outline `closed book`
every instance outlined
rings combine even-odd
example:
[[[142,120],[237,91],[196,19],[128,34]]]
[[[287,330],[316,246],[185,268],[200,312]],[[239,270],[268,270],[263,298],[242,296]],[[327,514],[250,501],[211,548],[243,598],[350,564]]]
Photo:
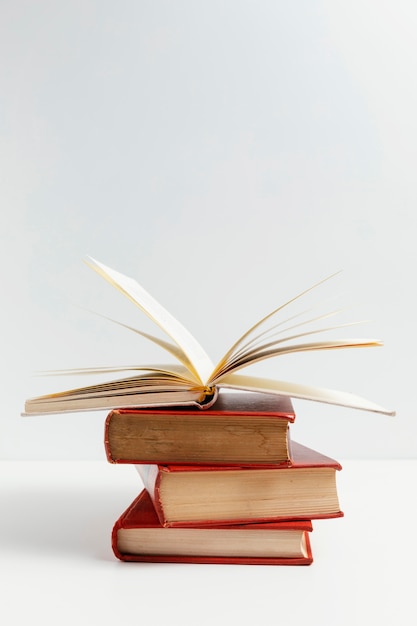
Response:
[[[274,465],[288,462],[290,458],[289,424],[296,418],[290,397],[245,392],[239,393],[223,392],[214,406],[204,411],[196,407],[165,407],[131,410],[115,410],[110,412],[105,422],[105,449],[108,460],[113,463],[142,463],[248,465]]]
[[[112,534],[112,547],[116,557],[124,561],[236,564],[280,565],[309,565],[313,561],[308,533],[312,530],[311,520],[275,523],[189,528],[169,528],[161,525],[147,490],[143,490],[134,501],[115,523]]]
[[[161,523],[165,526],[189,526],[280,521],[294,519],[316,519],[342,516],[337,495],[336,472],[342,468],[337,461],[293,441],[291,465],[272,468],[219,466],[190,466],[153,464],[135,465],[150,496]]]

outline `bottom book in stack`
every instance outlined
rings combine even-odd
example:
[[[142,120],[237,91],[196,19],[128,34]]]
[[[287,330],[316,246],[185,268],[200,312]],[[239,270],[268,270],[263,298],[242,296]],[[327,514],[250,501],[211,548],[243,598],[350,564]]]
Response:
[[[292,463],[271,468],[218,466],[136,465],[144,484],[145,489],[119,519],[113,528],[112,545],[116,556],[123,560],[132,561],[308,565],[313,561],[308,533],[312,530],[311,520],[342,516],[337,496],[336,471],[342,468],[336,461],[304,446],[292,442]]]
[[[114,525],[112,536],[112,545],[114,553],[119,559],[127,561],[244,564],[298,565],[309,565],[312,561],[309,533],[312,529],[312,523],[306,520],[271,523],[238,524],[225,526],[173,527],[162,526],[157,515],[148,492],[144,489]]]

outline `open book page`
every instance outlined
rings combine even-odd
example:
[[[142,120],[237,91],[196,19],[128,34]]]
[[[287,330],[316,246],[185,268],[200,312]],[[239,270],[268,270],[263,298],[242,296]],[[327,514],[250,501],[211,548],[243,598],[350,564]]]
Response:
[[[224,376],[218,386],[221,388],[226,388],[266,393],[289,396],[295,398],[315,401],[357,409],[380,413],[393,416],[395,412],[384,408],[374,403],[355,395],[345,392],[288,382],[235,374],[230,374]]]
[[[195,375],[201,384],[205,384],[213,370],[214,366],[206,352],[186,328],[179,322],[144,289],[133,279],[122,274],[89,257],[87,263],[99,274],[125,295],[161,328],[176,343],[180,350],[181,362]]]
[[[371,347],[382,346],[381,342],[371,339],[350,339],[334,340],[296,344],[291,344],[287,346],[277,346],[275,345],[295,338],[290,336],[290,338],[275,342],[268,343],[248,352],[244,352],[239,356],[227,363],[216,378],[211,382],[214,384],[220,383],[225,375],[239,370],[255,363],[273,357],[298,352],[339,349],[344,348]]]
[[[293,320],[301,316],[300,312],[265,329],[266,324],[271,322],[285,308],[332,277],[326,278],[280,306],[256,323],[235,342],[215,368],[207,354],[187,329],[134,280],[91,258],[88,264],[132,301],[175,341],[175,345],[126,325],[116,322],[155,343],[171,354],[186,367],[201,385],[212,385],[221,380],[224,374],[234,372],[258,361],[291,352],[311,350],[319,350],[346,347],[367,347],[381,344],[373,340],[353,340],[325,341],[313,343],[288,344],[303,337],[336,329],[342,326],[319,329],[315,328],[294,334],[294,329],[307,326],[332,316],[338,312],[332,312],[293,324]]]
[[[174,357],[181,365],[176,365],[164,366],[165,370],[172,372],[181,370],[183,372],[183,376],[189,383],[202,384],[201,380],[197,376],[195,370],[190,361],[179,346],[139,330],[133,327],[108,317],[95,313],[101,317],[102,317],[141,336],[154,343]],[[132,367],[128,367],[120,368],[120,371],[126,370],[145,369],[155,369],[155,367],[140,367],[134,366]],[[72,373],[76,373],[75,369]]]
[[[207,400],[201,398],[201,394],[198,390],[192,391],[179,389],[174,390],[170,389],[164,390],[157,389],[142,390],[138,393],[103,394],[92,396],[54,398],[45,396],[27,402],[22,416],[39,415],[76,412],[119,409],[125,408],[183,406],[198,406],[202,408],[207,408],[216,401],[217,391]]]
[[[312,316],[311,310],[296,312],[282,319],[277,317],[282,310],[325,281],[318,283],[276,309],[256,323],[239,338],[215,367],[202,347],[183,325],[177,320],[134,280],[90,258],[88,264],[99,274],[126,296],[172,339],[172,343],[123,324],[117,323],[155,343],[175,358],[176,365],[93,368],[62,371],[55,374],[91,374],[130,371],[134,374],[128,378],[66,391],[28,400],[26,404],[26,413],[45,412],[60,412],[69,410],[98,409],[107,406],[146,406],[196,402],[205,407],[216,400],[216,386],[283,395],[394,415],[394,413],[366,400],[347,393],[292,383],[236,374],[239,370],[265,359],[295,352],[378,346],[381,342],[371,339],[343,339],[315,341],[304,341],[308,337],[353,324],[318,328],[317,323],[335,315],[338,311]]]
[[[335,311],[293,324],[294,320],[299,319],[309,311],[299,312],[285,319],[275,322],[277,315],[284,309],[288,307],[305,295],[318,287],[335,276],[337,274],[333,274],[310,287],[278,307],[258,321],[243,334],[228,350],[219,362],[211,377],[212,381],[222,374],[233,369],[232,365],[236,359],[248,354],[254,349],[258,350],[264,348],[268,345],[273,345],[268,341],[272,336],[281,335],[286,332],[284,337],[279,340],[275,340],[273,344],[311,334],[332,329],[316,329],[291,337],[288,333],[294,329],[303,326],[314,323],[334,315],[339,311]],[[266,326],[273,321],[273,326]]]
[[[86,386],[74,388],[26,400],[24,415],[71,412],[76,411],[134,407],[143,406],[196,405],[207,407],[214,403],[217,396],[216,388],[211,395],[207,395],[201,385],[194,383],[190,380],[188,370],[181,365],[169,366],[89,368],[73,370],[54,371],[54,375],[74,374],[107,374],[132,370],[137,375],[102,382]]]
[[[179,364],[154,364],[150,365],[114,366],[91,367],[57,370],[41,372],[41,375],[55,376],[84,375],[110,374],[122,372],[144,372],[153,375],[157,374],[165,378],[175,378],[185,384],[189,384],[196,381],[190,380],[190,372],[187,368]],[[147,378],[145,374],[140,377]]]

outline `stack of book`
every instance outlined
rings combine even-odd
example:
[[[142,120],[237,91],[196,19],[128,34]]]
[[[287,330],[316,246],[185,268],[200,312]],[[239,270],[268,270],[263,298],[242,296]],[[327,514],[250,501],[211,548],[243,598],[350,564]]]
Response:
[[[105,447],[107,458],[111,463],[133,464],[138,471],[145,488],[115,523],[112,535],[112,544],[115,555],[124,561],[309,565],[313,560],[309,536],[313,519],[342,517],[337,496],[336,472],[342,468],[336,461],[291,440],[290,425],[296,419],[291,399],[264,394],[223,392],[214,406],[204,411],[193,407],[113,410],[107,417],[105,429]]]
[[[396,414],[372,402],[348,393],[291,382],[239,374],[240,370],[264,360],[295,353],[381,346],[378,340],[353,338],[310,340],[313,336],[335,331],[344,326],[322,327],[321,323],[339,311],[332,311],[310,317],[309,308],[301,312],[291,310],[293,304],[324,282],[320,282],[277,308],[254,324],[230,347],[216,366],[191,333],[134,280],[91,258],[87,264],[131,301],[166,334],[164,339],[123,324],[125,328],[155,344],[176,360],[174,364],[76,369],[64,372],[74,374],[105,374],[130,371],[126,377],[28,399],[25,404],[25,414],[63,413],[83,410],[110,410],[106,423],[106,451],[110,462],[135,464],[146,488],[114,525],[113,546],[116,555],[123,560],[308,564],[312,561],[309,537],[312,519],[341,517],[336,488],[336,472],[342,468],[336,461],[290,440],[289,427],[295,418],[291,397],[387,414]],[[289,310],[286,318],[280,317],[284,310]]]

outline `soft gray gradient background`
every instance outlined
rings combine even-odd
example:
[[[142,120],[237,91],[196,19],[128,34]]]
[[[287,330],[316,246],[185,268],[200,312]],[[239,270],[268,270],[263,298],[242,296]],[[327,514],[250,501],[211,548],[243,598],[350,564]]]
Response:
[[[32,377],[34,370],[161,361],[165,357],[141,339],[87,312],[91,309],[145,329],[152,328],[145,317],[81,262],[86,253],[137,279],[191,330],[215,360],[257,318],[319,279],[342,268],[344,272],[317,294],[317,301],[334,296],[348,307],[348,319],[370,319],[369,323],[349,333],[385,339],[384,349],[288,357],[261,366],[256,373],[353,391],[398,411],[396,419],[304,402],[295,403],[298,416],[292,437],[338,458],[416,457],[417,424],[415,412],[415,327],[417,100],[415,73],[417,62],[417,11],[413,1],[349,0],[270,1],[266,0],[194,1],[3,0],[0,4],[0,172],[2,303],[0,310],[2,335],[1,365],[2,393],[0,457],[4,459],[102,459],[104,412],[21,419],[25,398],[85,381]]]

